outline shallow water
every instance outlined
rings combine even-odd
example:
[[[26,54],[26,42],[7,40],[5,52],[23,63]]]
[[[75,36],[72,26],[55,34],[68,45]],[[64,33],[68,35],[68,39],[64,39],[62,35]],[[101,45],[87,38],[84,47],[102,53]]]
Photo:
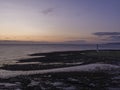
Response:
[[[46,52],[59,51],[69,51],[84,50],[91,50],[96,49],[96,45],[46,45],[48,44],[40,45],[28,45],[30,44],[26,45],[18,45],[14,44],[8,45],[10,44],[6,44],[4,45],[0,45],[0,64],[9,63],[15,62],[13,61],[19,59],[27,58],[29,57],[30,59],[30,56],[26,56],[29,54],[38,53]],[[120,46],[118,45],[100,45],[99,48],[102,49],[116,49],[116,50],[120,49]]]

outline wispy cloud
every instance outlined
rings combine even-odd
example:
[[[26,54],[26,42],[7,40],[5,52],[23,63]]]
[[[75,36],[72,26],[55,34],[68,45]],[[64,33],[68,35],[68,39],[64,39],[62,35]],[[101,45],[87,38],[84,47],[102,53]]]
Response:
[[[92,34],[96,36],[101,40],[106,41],[114,42],[118,41],[116,42],[120,42],[120,32],[96,32]]]
[[[120,35],[120,32],[97,32],[93,33],[93,35],[100,36],[115,36],[113,35],[117,36],[115,35]]]
[[[116,41],[120,41],[120,36],[110,36],[109,39],[112,40]]]
[[[53,10],[56,8],[48,8],[46,9],[45,9],[41,12],[46,15],[47,15],[55,11]]]
[[[74,40],[72,41],[66,41],[62,43],[69,44],[84,44],[88,42],[84,40]]]

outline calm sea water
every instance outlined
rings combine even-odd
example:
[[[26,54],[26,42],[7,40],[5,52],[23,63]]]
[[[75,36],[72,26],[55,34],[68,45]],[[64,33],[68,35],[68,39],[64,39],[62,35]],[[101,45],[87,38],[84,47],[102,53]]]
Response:
[[[29,54],[38,53],[46,52],[61,51],[69,51],[84,50],[91,50],[96,49],[96,45],[14,45],[16,44],[12,45],[14,44],[8,45],[9,44],[5,45],[0,45],[0,64],[9,63],[10,63],[15,60],[20,59],[27,58],[30,56],[26,56]],[[99,48],[102,49],[116,49],[116,50],[120,49],[120,45],[100,45]]]

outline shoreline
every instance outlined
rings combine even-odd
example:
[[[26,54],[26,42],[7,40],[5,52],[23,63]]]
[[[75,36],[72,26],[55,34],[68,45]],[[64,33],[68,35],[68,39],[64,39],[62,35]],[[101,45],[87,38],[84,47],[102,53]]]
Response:
[[[69,51],[59,52],[41,53],[33,54],[29,55],[34,57],[33,58],[20,60],[17,60],[16,64],[11,65],[5,65],[2,67],[0,67],[0,76],[4,78],[0,78],[0,90],[2,87],[6,90],[13,90],[17,88],[21,89],[22,90],[31,90],[30,87],[33,90],[37,90],[35,88],[39,90],[44,90],[43,87],[46,90],[59,90],[67,88],[66,90],[72,89],[73,90],[85,89],[89,90],[101,88],[107,89],[108,88],[119,88],[120,90],[120,82],[119,84],[120,76],[119,78],[120,72],[120,59],[119,61],[120,55],[120,50],[100,50],[98,55],[95,50],[89,50],[85,51]],[[14,89],[9,89],[9,88],[13,88]],[[43,56],[45,57],[40,57]]]
[[[63,51],[57,52],[41,53],[30,54],[28,55],[32,57],[30,58],[23,59],[19,60],[15,60],[17,61],[13,64],[5,64],[1,67],[0,68],[1,69],[7,70],[16,71],[37,70],[51,69],[58,68],[74,66],[90,64],[95,63],[111,64],[120,65],[120,59],[119,61],[120,55],[120,50],[100,50],[98,54],[95,50],[85,50],[83,51]]]

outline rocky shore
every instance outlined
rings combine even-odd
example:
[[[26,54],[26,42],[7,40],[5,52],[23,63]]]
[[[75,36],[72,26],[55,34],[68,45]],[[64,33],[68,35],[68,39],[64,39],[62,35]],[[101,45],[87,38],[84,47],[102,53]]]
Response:
[[[120,88],[120,51],[118,50],[102,50],[97,53],[97,52],[93,50],[88,50],[90,51],[75,51],[57,52],[43,53],[31,54],[32,58],[25,59],[21,60],[17,60],[16,64],[6,64],[1,67],[0,68],[0,90],[98,90],[119,90]],[[3,78],[2,77],[2,76],[7,76]]]

